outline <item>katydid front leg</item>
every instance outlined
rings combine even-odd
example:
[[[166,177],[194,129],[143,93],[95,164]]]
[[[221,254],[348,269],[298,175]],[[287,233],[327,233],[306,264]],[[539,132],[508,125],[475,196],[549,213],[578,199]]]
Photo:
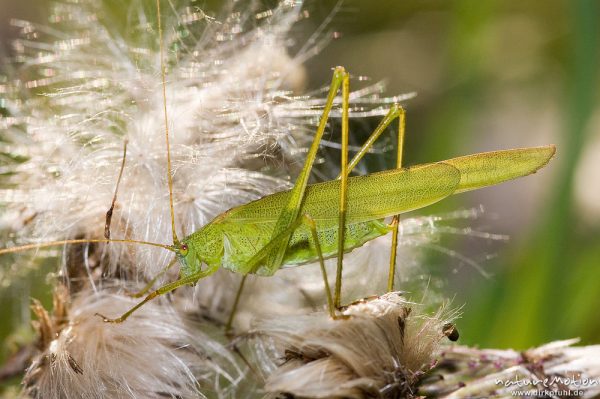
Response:
[[[97,312],[95,315],[101,317],[105,323],[121,323],[127,319],[130,315],[147,302],[161,295],[163,295],[185,285],[192,284],[203,278],[211,275],[217,271],[219,266],[211,266],[207,269],[186,277],[165,285],[152,292],[141,301],[119,317],[112,319],[105,316]]]
[[[172,267],[176,264],[177,260],[176,256],[171,262],[156,275],[139,291],[132,293],[128,295],[134,298],[138,298],[141,297],[150,290],[156,281],[162,276]]]

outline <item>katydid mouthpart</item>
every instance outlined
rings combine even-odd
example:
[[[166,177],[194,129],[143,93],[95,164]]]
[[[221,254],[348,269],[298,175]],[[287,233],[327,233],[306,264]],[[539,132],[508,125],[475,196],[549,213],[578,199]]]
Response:
[[[388,283],[388,290],[393,290],[396,256],[398,215],[430,205],[453,194],[485,187],[534,173],[549,162],[555,152],[555,146],[548,146],[488,152],[407,168],[402,168],[402,155],[405,126],[405,111],[398,105],[394,105],[352,160],[348,162],[349,75],[342,66],[335,68],[327,99],[314,138],[303,167],[292,189],[270,195],[222,213],[199,230],[180,240],[176,235],[174,212],[164,62],[159,0],[157,0],[158,27],[161,53],[161,67],[167,159],[167,171],[173,239],[173,245],[122,239],[110,239],[110,215],[107,215],[106,238],[66,240],[27,245],[0,250],[0,254],[56,245],[80,243],[129,243],[161,247],[173,252],[175,257],[164,270],[135,295],[140,297],[149,292],[157,279],[175,264],[179,264],[179,279],[150,292],[143,300],[119,317],[113,319],[100,315],[106,322],[121,323],[146,302],[184,285],[192,284],[224,267],[243,276],[227,326],[230,327],[248,274],[270,276],[281,268],[319,261],[323,277],[330,315],[336,318],[336,310],[341,304],[341,292],[343,255],[373,239],[391,232],[393,235]],[[309,185],[308,181],[331,110],[340,90],[342,111],[342,155],[340,176],[336,180]],[[396,169],[363,176],[348,176],[356,165],[390,124],[398,119],[398,143]],[[323,259],[337,257],[338,263],[333,296],[329,286]],[[391,223],[385,223],[387,217],[392,217]],[[121,172],[125,166],[125,152]]]

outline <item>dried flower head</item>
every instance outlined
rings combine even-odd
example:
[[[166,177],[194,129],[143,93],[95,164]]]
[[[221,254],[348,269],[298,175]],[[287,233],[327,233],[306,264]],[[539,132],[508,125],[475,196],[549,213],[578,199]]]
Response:
[[[26,373],[24,383],[26,393],[35,398],[70,397],[86,398],[165,397],[204,397],[204,393],[227,397],[235,396],[233,391],[243,375],[234,356],[223,346],[203,332],[202,326],[182,318],[165,302],[155,301],[141,311],[132,322],[106,328],[100,319],[94,316],[94,312],[125,311],[134,301],[127,297],[82,291],[71,304],[65,287],[56,291],[53,314],[49,314],[37,301],[32,307],[39,320],[35,324],[39,339],[37,345],[38,351]]]
[[[450,320],[456,316],[443,310],[430,317],[418,311],[418,306],[403,300],[399,293],[390,293],[383,296],[357,302],[347,307],[343,312],[344,320],[332,320],[326,313],[315,313],[308,315],[265,320],[249,333],[261,370],[267,375],[265,389],[273,393],[285,393],[302,398],[317,398],[412,397],[416,391],[416,384],[424,374],[432,368],[439,353],[441,343],[449,333]]]
[[[524,351],[470,348],[463,346],[454,346],[445,350],[439,363],[428,380],[424,380],[419,393],[434,398],[456,398],[489,397],[506,398],[518,396],[557,397],[572,397],[595,398],[600,394],[600,346],[574,347],[578,339],[557,341]]]

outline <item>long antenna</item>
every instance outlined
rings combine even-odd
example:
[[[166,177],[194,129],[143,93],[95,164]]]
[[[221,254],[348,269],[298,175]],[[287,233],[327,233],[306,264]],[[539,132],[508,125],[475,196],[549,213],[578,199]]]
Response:
[[[28,244],[10,248],[0,249],[0,255],[11,253],[19,252],[32,249],[69,244],[99,243],[107,243],[111,242],[124,243],[128,243],[146,245],[163,248],[172,251],[176,251],[172,246],[150,242],[145,241],[121,239],[72,239],[70,240],[63,240],[40,243]]]
[[[156,0],[160,51],[160,58],[163,100],[163,106],[165,125],[165,132],[167,152],[167,171],[169,191],[171,220],[174,246],[172,246],[145,241],[124,239],[110,239],[110,223],[120,180],[122,176],[125,160],[126,148],[127,142],[125,142],[123,159],[111,207],[107,213],[105,227],[105,233],[108,238],[100,239],[75,239],[54,241],[42,243],[35,243],[9,248],[0,249],[0,255],[34,249],[69,244],[102,243],[127,243],[145,245],[163,248],[174,252],[176,247],[180,244],[176,233],[173,200],[173,195],[171,169],[171,164],[168,121],[166,94],[166,81],[165,76],[164,53],[163,38],[161,21],[160,0]]]
[[[176,246],[180,243],[176,234],[173,198],[173,187],[171,171],[171,158],[170,153],[169,130],[167,107],[166,86],[164,56],[163,34],[161,21],[160,0],[156,0],[158,27],[159,39],[161,72],[163,99],[163,104],[165,127],[165,132],[167,152],[167,172],[169,192],[170,207],[173,241]]]

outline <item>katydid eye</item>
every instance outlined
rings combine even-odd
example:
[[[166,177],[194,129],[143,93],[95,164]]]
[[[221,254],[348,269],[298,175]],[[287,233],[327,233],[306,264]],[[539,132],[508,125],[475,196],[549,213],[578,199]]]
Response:
[[[184,245],[181,245],[180,250],[181,255],[185,256],[186,254],[187,256],[188,250],[188,246],[186,244],[182,244]]]

